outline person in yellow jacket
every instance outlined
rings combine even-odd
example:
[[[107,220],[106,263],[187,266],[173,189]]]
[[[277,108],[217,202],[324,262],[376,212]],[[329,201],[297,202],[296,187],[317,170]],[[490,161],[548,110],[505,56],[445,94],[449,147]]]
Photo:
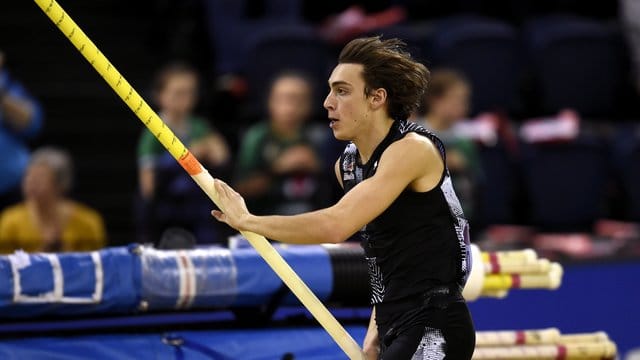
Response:
[[[72,161],[67,153],[55,148],[41,148],[33,153],[22,183],[24,201],[5,209],[0,215],[0,253],[10,253],[20,249],[29,252],[91,251],[104,247],[106,237],[102,217],[94,210],[68,198],[67,194],[71,187],[72,179]]]

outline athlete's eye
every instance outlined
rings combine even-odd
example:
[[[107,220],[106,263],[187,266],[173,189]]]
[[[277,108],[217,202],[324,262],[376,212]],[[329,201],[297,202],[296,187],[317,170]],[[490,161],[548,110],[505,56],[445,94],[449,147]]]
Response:
[[[338,88],[336,91],[337,94],[339,95],[343,95],[347,94],[347,90],[342,88]]]

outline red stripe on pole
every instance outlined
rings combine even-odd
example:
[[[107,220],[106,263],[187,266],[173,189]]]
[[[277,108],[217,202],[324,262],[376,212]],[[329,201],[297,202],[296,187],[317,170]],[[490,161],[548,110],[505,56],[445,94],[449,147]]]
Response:
[[[490,253],[489,254],[489,261],[491,265],[491,273],[497,274],[500,273],[501,268],[499,262],[497,253],[493,252],[492,252]]]
[[[559,360],[566,360],[567,358],[567,349],[565,345],[558,345],[557,350],[557,355],[556,359]]]
[[[512,277],[512,288],[520,288],[521,286],[521,278],[519,274],[513,274]]]
[[[179,307],[181,308],[185,308],[189,302],[189,298],[193,295],[191,292],[191,279],[189,275],[190,270],[188,265],[188,261],[184,252],[180,251],[178,254],[181,263],[185,273],[184,280],[185,278],[185,292],[180,300]]]

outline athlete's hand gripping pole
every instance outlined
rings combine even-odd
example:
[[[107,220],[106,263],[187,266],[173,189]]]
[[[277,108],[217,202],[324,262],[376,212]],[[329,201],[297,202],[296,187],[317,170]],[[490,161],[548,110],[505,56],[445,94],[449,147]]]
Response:
[[[210,198],[214,203],[218,203],[213,179],[207,171],[142,98],[115,68],[55,0],[34,0],[38,5],[119,96],[179,163]],[[358,345],[273,247],[263,236],[248,232],[241,232],[268,264],[330,335],[350,359],[365,359]]]

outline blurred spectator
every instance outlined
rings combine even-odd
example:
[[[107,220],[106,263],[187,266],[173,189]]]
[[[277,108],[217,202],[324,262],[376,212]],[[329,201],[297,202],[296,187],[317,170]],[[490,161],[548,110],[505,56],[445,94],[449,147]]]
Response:
[[[99,249],[105,245],[105,232],[102,218],[97,212],[86,206],[70,200],[67,196],[72,184],[72,161],[66,152],[53,148],[41,148],[33,153],[22,183],[24,202],[7,208],[0,215],[0,253],[9,253],[19,249],[30,252],[89,251]]]
[[[468,115],[471,92],[469,83],[464,76],[457,72],[452,70],[443,69],[432,72],[429,88],[425,97],[425,106],[426,114],[416,121],[437,135],[444,143],[446,147],[446,158],[447,166],[451,173],[455,189],[459,196],[467,218],[473,218],[475,194],[475,188],[481,172],[479,159],[475,145],[471,139],[462,136],[456,132],[455,125],[465,119]]]
[[[151,133],[145,130],[141,136],[138,146],[138,158],[140,193],[142,200],[140,211],[141,231],[145,241],[155,242],[159,241],[161,232],[166,228],[178,226],[193,232],[199,242],[206,243],[221,241],[215,223],[209,220],[208,210],[211,206],[210,201]],[[178,137],[201,162],[219,178],[224,178],[230,162],[230,153],[225,140],[218,132],[211,128],[206,120],[192,114],[198,100],[198,75],[194,69],[184,64],[171,64],[161,70],[158,74],[154,88],[154,98],[159,107],[159,115]]]
[[[42,112],[39,105],[19,82],[11,77],[8,71],[4,66],[4,55],[0,50],[0,186],[0,209],[1,209],[20,200],[20,182],[29,161],[29,152],[25,144],[28,139],[36,135],[42,126]]]
[[[285,72],[276,77],[272,84],[268,100],[269,119],[253,126],[246,133],[241,144],[236,175],[236,189],[244,196],[252,210],[258,213],[293,214],[313,210],[324,204],[322,185],[323,181],[318,181],[322,169],[321,158],[315,148],[313,132],[306,124],[312,110],[312,84],[304,75],[293,72]]]

